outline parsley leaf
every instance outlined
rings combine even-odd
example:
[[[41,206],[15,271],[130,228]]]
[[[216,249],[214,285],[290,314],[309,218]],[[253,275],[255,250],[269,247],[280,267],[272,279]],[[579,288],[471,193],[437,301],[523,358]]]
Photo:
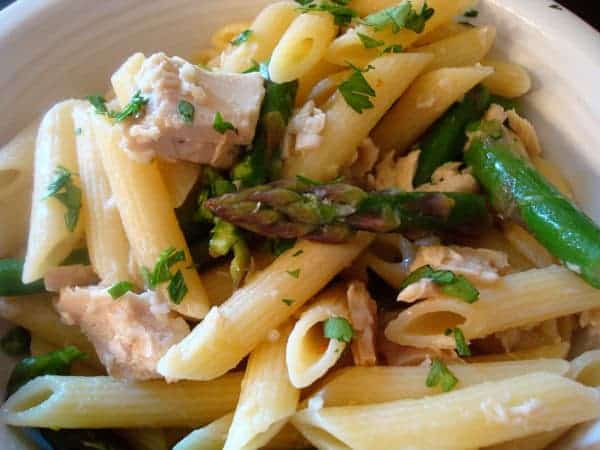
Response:
[[[170,298],[173,303],[179,304],[188,291],[183,275],[179,269],[174,276],[170,271],[173,265],[186,259],[183,249],[178,251],[173,247],[169,247],[160,254],[152,271],[145,267],[142,267],[142,276],[147,287],[153,289],[165,282],[170,281],[169,285],[167,289]]]
[[[141,91],[138,90],[131,99],[129,103],[124,107],[122,111],[118,112],[111,112],[110,117],[114,118],[117,122],[121,122],[130,117],[132,117],[136,119],[140,117],[143,109],[148,102],[149,98],[141,96]]]
[[[426,2],[424,3],[420,13],[418,13],[414,10],[410,1],[405,3],[380,10],[366,17],[362,23],[373,28],[377,31],[381,31],[390,25],[394,34],[405,28],[420,33],[424,30],[425,24],[434,14],[434,10],[428,7]]]
[[[177,271],[170,281],[167,289],[170,298],[172,302],[176,304],[180,304],[183,299],[188,291],[181,269]]]
[[[291,306],[294,302],[295,301],[291,299],[287,299],[285,298],[281,300],[283,301],[282,302],[288,306]]]
[[[249,29],[245,29],[247,30],[242,31],[237,37],[230,42],[233,46],[238,46],[245,42],[249,39],[253,32],[253,31]]]
[[[370,64],[364,71],[352,65],[349,66],[353,69],[353,72],[349,78],[338,86],[338,89],[348,105],[354,110],[359,113],[362,113],[364,109],[370,109],[374,107],[373,103],[371,102],[370,97],[375,97],[376,93],[362,74],[374,68]]]
[[[116,283],[110,288],[107,291],[111,297],[115,300],[121,297],[127,293],[134,290],[134,284],[128,281],[121,281]]]
[[[85,97],[85,99],[89,101],[92,105],[94,108],[96,113],[99,114],[108,114],[108,110],[106,106],[106,100],[103,96],[99,95],[90,95]]]
[[[189,102],[181,99],[178,103],[177,108],[178,112],[182,119],[184,123],[192,124],[194,121],[195,107]]]
[[[274,256],[279,256],[294,246],[297,240],[293,239],[274,238],[268,240],[268,245],[271,252]]]
[[[475,9],[473,9],[466,11],[464,14],[465,17],[473,18],[478,17],[479,13],[479,11]]]
[[[334,18],[335,25],[342,26],[349,25],[355,17],[358,17],[358,13],[354,10],[346,6],[348,2],[340,0],[335,0],[331,3],[326,1],[319,3],[305,2],[299,9],[302,13],[313,12],[329,12]]]
[[[303,253],[305,252],[303,250],[299,250],[295,252],[292,256],[292,257],[296,257],[302,254]]]
[[[383,49],[382,54],[395,53],[401,53],[403,52],[403,48],[401,45],[397,44],[394,44],[387,46]]]
[[[301,269],[297,269],[293,270],[290,270],[286,271],[288,274],[294,278],[298,279],[300,275]]]
[[[312,3],[315,0],[295,0],[295,2],[303,6],[306,6]]]
[[[237,133],[237,129],[233,126],[233,124],[224,120],[223,117],[220,112],[216,112],[213,123],[213,127],[217,132],[221,134],[225,134],[228,130],[231,130]]]
[[[359,32],[357,32],[357,34],[361,41],[364,47],[368,49],[375,48],[385,45],[385,41],[375,39],[369,36]]]
[[[432,363],[425,383],[427,387],[434,387],[440,385],[443,392],[449,392],[455,387],[458,382],[458,380],[455,375],[451,372],[441,360],[435,359]]]
[[[58,166],[55,171],[55,177],[47,187],[47,192],[44,199],[53,197],[65,206],[67,210],[64,215],[65,224],[68,230],[72,232],[75,230],[79,218],[82,202],[82,198],[81,189],[73,184],[72,174],[69,170],[62,166]]]
[[[352,326],[346,318],[340,317],[329,317],[324,323],[324,336],[330,339],[335,339],[342,342],[350,343],[354,335],[354,331]]]
[[[471,356],[471,351],[468,343],[461,329],[457,327],[451,329],[447,329],[444,334],[447,336],[453,335],[456,343],[456,351],[459,356]]]
[[[447,295],[459,298],[469,303],[473,303],[479,299],[479,291],[462,275],[456,275],[452,272],[447,270],[434,270],[431,266],[427,265],[419,268],[412,272],[403,282],[400,286],[400,290],[404,289],[408,286],[424,278],[428,278],[441,287],[442,292]]]

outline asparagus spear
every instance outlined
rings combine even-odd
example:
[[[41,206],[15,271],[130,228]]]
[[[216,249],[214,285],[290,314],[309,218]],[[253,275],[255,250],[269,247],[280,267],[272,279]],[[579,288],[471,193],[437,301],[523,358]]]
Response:
[[[417,169],[414,180],[416,186],[429,182],[432,175],[436,168],[449,161],[457,161],[462,159],[462,152],[466,141],[465,130],[468,124],[480,118],[489,106],[491,98],[489,91],[485,87],[478,85],[465,95],[464,99],[450,108],[432,127],[420,144],[421,151]]]
[[[465,154],[465,160],[472,169],[474,175],[487,192],[495,209],[501,216],[519,221],[547,250],[594,287],[600,288],[600,228],[587,216],[548,182],[526,159],[517,152],[515,147],[518,142],[506,135],[504,126],[497,121],[483,121],[469,128],[473,133]]]
[[[266,79],[265,83],[266,91],[261,109],[255,137],[250,150],[232,170],[232,179],[238,181],[241,187],[250,187],[263,184],[272,179],[276,178],[281,168],[280,149],[287,125],[293,110],[298,84],[297,80],[279,84]],[[264,76],[269,71],[261,70]]]
[[[268,237],[293,238],[303,238],[325,242],[343,242],[350,238],[355,230],[364,230],[378,232],[415,229],[466,231],[489,223],[489,216],[484,198],[474,194],[385,191],[368,193],[355,186],[339,183],[319,184],[300,178],[296,180],[285,180],[210,199],[204,205],[217,216],[240,227]]]
[[[26,295],[45,292],[45,287],[42,279],[36,281],[28,284],[22,283],[22,276],[24,261],[19,259],[2,259],[0,262],[0,296],[15,296]],[[85,249],[76,249],[63,261],[62,265],[81,264],[89,264],[89,258]]]

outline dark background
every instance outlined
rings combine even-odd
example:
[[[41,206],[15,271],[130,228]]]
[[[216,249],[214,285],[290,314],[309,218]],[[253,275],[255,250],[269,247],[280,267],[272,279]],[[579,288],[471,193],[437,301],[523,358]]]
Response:
[[[556,1],[574,12],[597,29],[600,29],[600,3],[596,0],[558,0]],[[14,0],[0,0],[0,9],[9,4]]]

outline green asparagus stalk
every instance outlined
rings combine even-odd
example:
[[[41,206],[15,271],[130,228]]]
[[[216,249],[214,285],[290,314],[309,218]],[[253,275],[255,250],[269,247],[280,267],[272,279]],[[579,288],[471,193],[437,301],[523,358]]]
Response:
[[[488,90],[484,86],[478,85],[465,95],[464,99],[450,108],[432,127],[420,144],[420,153],[418,165],[414,180],[416,186],[429,182],[432,174],[437,168],[447,162],[462,160],[462,153],[466,141],[465,130],[468,124],[481,118],[485,110],[489,107],[491,98]]]
[[[287,125],[293,110],[298,84],[297,80],[279,84],[267,79],[265,82],[266,92],[261,109],[254,141],[249,151],[232,170],[232,179],[238,181],[241,187],[245,188],[259,185],[277,177],[281,167],[281,146]],[[269,73],[261,69],[261,73]]]
[[[318,184],[300,178],[296,180],[284,180],[211,199],[204,204],[215,215],[240,227],[268,237],[293,238],[303,238],[325,242],[343,242],[349,239],[356,230],[379,232],[403,231],[415,229],[462,231],[466,232],[490,223],[490,217],[483,197],[475,194],[384,191],[368,193],[355,186],[340,183]]]
[[[515,139],[506,135],[504,127],[497,121],[483,121],[470,127],[471,139],[465,154],[465,160],[472,169],[474,175],[490,197],[492,205],[501,216],[519,221],[547,250],[594,287],[600,288],[600,228],[573,203],[565,197],[544,178],[525,157],[517,152]]]

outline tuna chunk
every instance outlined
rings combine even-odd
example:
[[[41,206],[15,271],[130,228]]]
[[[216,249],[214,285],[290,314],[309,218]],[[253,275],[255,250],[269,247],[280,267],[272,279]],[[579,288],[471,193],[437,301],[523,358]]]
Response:
[[[128,293],[114,301],[104,288],[94,287],[91,288],[67,288],[62,290],[59,299],[55,302],[55,307],[64,322],[69,325],[78,325],[94,345],[99,358],[113,377],[135,380],[146,380],[160,377],[156,371],[156,364],[169,348],[182,340],[190,331],[186,321],[169,311],[168,306],[158,301],[152,292],[139,295]]]
[[[349,284],[347,295],[349,310],[353,327],[356,333],[355,337],[352,342],[351,350],[355,364],[359,366],[372,366],[377,364],[377,356],[375,346],[377,327],[377,305],[368,292],[364,283],[359,281],[354,281]]]
[[[265,92],[262,76],[258,73],[241,74],[207,71],[178,57],[169,57],[163,53],[156,53],[145,60],[136,78],[136,90],[149,100],[142,118],[130,121],[126,126],[127,149],[145,154],[152,151],[165,159],[182,160],[211,165],[218,168],[229,168],[237,157],[237,146],[251,144],[254,136],[261,105]],[[224,121],[231,123],[235,129],[217,131],[213,125],[218,112]],[[193,118],[180,112],[180,102],[187,102],[193,106]]]
[[[85,286],[97,284],[99,279],[91,266],[87,265],[75,264],[77,265],[71,265],[55,267],[50,268],[45,274],[44,279],[45,289],[50,292],[59,292],[62,288],[76,286]]]

